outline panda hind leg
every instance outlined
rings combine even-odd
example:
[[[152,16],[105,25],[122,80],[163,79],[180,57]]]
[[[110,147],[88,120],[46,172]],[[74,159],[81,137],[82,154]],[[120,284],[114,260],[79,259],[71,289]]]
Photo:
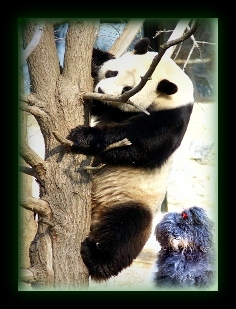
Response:
[[[81,255],[85,264],[89,270],[89,274],[94,281],[105,281],[111,277],[116,275],[124,269],[132,264],[133,260],[138,256],[150,236],[152,224],[152,214],[146,205],[136,202],[119,204],[112,207],[104,209],[100,213],[99,220],[96,220],[96,224],[92,224],[90,233],[86,239],[81,243]]]

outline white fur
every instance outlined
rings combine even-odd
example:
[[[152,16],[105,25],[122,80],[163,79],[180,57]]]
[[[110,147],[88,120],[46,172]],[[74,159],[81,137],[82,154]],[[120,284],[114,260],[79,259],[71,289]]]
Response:
[[[169,109],[185,105],[194,101],[193,92],[193,85],[190,79],[178,65],[169,57],[163,56],[156,68],[150,80],[146,84],[142,90],[130,98],[130,101],[143,109],[145,109],[155,102],[157,110]],[[155,52],[148,52],[143,55],[135,55],[131,52],[130,52],[117,59],[110,60],[104,63],[100,70],[98,78],[99,81],[95,88],[95,92],[98,92],[99,86],[105,94],[121,95],[123,88],[127,86],[132,88],[139,84],[141,78],[148,70],[153,59],[158,54]],[[178,91],[172,95],[166,95],[156,92],[156,88],[159,82],[164,79],[166,79],[178,86]],[[121,103],[119,108],[125,111],[139,111],[130,105]],[[118,71],[118,75],[114,77],[105,78],[105,74],[107,70]]]
[[[94,201],[96,205],[98,200],[100,207],[108,207],[117,204],[121,202],[124,203],[133,201],[140,202],[148,206],[152,213],[154,213],[159,210],[167,189],[169,175],[172,165],[172,157],[170,157],[166,163],[162,167],[148,170],[135,167],[116,167],[107,165],[94,173],[92,193],[92,205]]]

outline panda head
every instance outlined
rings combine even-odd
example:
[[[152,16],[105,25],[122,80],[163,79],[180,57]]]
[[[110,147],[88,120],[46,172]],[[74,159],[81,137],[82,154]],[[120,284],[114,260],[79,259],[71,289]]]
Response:
[[[193,93],[193,85],[190,79],[172,59],[164,55],[158,64],[150,79],[142,89],[136,94],[131,97],[130,101],[140,108],[144,109],[157,110],[170,109],[188,104],[194,102]],[[134,45],[134,50],[125,54],[118,58],[113,58],[100,65],[96,73],[96,81],[95,92],[100,93],[118,96],[138,85],[141,79],[145,74],[149,68],[153,60],[157,53],[148,51],[149,43],[149,38],[144,38]],[[128,104],[122,103],[118,104],[109,102],[108,104],[127,112],[138,112],[139,110]]]

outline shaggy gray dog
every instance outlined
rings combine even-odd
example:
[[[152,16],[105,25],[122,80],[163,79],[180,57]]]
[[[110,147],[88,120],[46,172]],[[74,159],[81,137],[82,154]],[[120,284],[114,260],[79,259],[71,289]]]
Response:
[[[181,213],[174,213],[176,212],[167,213],[157,225],[155,229],[155,235],[157,240],[161,246],[161,250],[158,252],[156,261],[157,271],[154,275],[154,281],[156,286],[160,287],[203,287],[211,285],[214,281],[214,264],[213,235],[212,231],[213,227],[213,223],[208,217],[206,213],[201,207],[194,206],[192,208],[186,209]]]

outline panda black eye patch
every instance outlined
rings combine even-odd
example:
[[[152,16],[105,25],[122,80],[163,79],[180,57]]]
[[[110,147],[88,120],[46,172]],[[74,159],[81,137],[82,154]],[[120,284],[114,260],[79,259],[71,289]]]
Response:
[[[118,75],[118,71],[116,71],[108,70],[107,72],[106,70],[105,77],[106,78],[114,77]]]

